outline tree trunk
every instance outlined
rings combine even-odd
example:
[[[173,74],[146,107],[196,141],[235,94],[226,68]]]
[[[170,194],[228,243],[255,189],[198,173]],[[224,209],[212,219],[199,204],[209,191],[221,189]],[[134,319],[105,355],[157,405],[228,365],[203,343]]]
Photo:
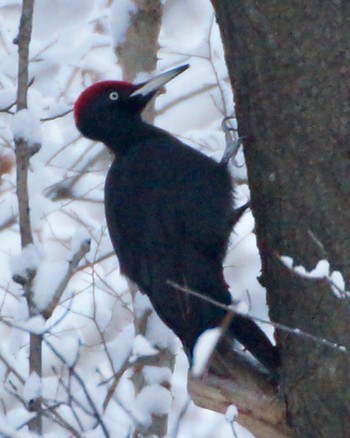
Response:
[[[261,282],[266,286],[272,320],[350,348],[350,316],[348,299],[337,296],[327,281],[312,281],[296,274],[282,264],[278,256],[287,255],[310,271],[320,259],[328,259],[331,271],[340,270],[346,285],[350,278],[349,198],[350,190],[350,151],[349,147],[350,127],[349,108],[350,82],[349,52],[350,34],[350,3],[345,1],[266,1],[212,0],[221,32],[230,76],[234,89],[240,136],[246,136],[244,147],[251,191],[252,210],[256,220],[256,229],[262,264]],[[298,437],[346,437],[349,432],[350,404],[350,362],[348,353],[338,351],[299,335],[278,331],[277,339],[282,355],[281,381],[280,390],[286,401],[288,421]]]

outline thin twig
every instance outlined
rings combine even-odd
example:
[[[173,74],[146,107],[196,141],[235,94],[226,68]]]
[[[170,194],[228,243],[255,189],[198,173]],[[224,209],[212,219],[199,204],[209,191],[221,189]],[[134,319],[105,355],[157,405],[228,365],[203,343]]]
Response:
[[[84,240],[81,244],[78,250],[72,257],[68,264],[68,268],[65,275],[57,287],[52,299],[50,303],[43,312],[43,316],[47,319],[51,316],[57,305],[68,283],[74,274],[79,263],[84,256],[89,252],[90,248],[90,241]]]
[[[17,217],[17,215],[13,215],[8,218],[2,223],[0,225],[0,232],[3,231],[11,226],[16,223]]]
[[[92,410],[94,416],[97,422],[100,426],[103,432],[104,437],[109,438],[110,435],[103,421],[99,412],[87,389],[83,379],[74,367],[69,367],[71,373],[82,389],[87,400]],[[51,342],[44,338],[45,343],[54,354],[64,365],[68,367],[68,365],[65,359],[62,355],[51,343]]]
[[[64,117],[69,114],[74,110],[71,109],[69,109],[59,114],[44,118],[41,118],[40,121],[43,122],[51,121]]]
[[[282,324],[271,321],[266,320],[258,317],[236,311],[235,306],[233,305],[226,305],[200,293],[187,288],[177,284],[171,281],[166,282],[176,289],[184,293],[194,296],[207,302],[215,306],[225,310],[232,313],[241,315],[247,318],[260,323],[270,325],[275,328],[293,335],[296,335],[304,338],[316,343],[318,345],[323,345],[331,349],[344,354],[350,357],[350,351],[344,346],[319,337],[313,335],[298,328],[292,328]]]
[[[19,373],[8,361],[1,353],[0,355],[0,359],[6,367],[9,372],[10,372],[17,378],[20,383],[24,385],[25,384],[25,380]]]

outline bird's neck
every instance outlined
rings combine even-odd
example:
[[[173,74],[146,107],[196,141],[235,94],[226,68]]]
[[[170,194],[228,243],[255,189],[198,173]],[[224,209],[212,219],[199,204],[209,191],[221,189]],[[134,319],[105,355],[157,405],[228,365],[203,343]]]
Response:
[[[141,143],[146,141],[150,138],[165,136],[168,134],[161,129],[147,123],[140,119],[134,120],[132,124],[128,123],[124,125],[119,125],[118,127],[109,138],[103,141],[108,148],[115,154],[118,156],[123,155],[127,155],[133,148]]]

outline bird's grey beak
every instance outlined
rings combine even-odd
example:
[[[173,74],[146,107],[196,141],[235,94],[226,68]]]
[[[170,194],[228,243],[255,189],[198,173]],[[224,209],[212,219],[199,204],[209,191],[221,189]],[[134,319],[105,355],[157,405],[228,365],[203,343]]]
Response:
[[[188,68],[189,68],[189,64],[185,64],[187,65],[180,66],[159,75],[140,85],[140,87],[135,90],[129,97],[133,97],[140,96],[145,97],[150,95],[154,93],[162,87],[171,80],[180,74]]]

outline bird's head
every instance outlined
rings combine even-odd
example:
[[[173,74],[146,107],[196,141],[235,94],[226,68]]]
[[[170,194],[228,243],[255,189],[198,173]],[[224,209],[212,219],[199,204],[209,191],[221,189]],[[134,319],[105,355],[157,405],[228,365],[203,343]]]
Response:
[[[134,121],[140,119],[142,111],[146,105],[156,93],[160,89],[168,82],[188,68],[188,64],[173,69],[154,77],[146,82],[135,84],[123,81],[106,81],[95,83],[83,91],[75,103],[74,108],[74,116],[76,125],[79,130],[85,137],[107,143],[109,139],[116,136],[116,130],[124,128]]]

